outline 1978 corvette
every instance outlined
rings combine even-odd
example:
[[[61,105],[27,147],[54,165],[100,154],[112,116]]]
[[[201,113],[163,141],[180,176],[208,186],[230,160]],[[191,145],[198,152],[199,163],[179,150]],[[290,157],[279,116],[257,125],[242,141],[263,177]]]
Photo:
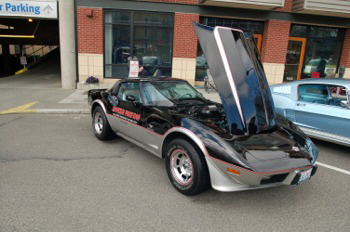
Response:
[[[317,170],[316,161],[319,151],[308,137],[292,123],[285,118],[275,114],[273,101],[259,57],[252,41],[245,38],[242,31],[223,27],[210,28],[195,23],[195,29],[204,52],[215,83],[221,98],[222,104],[216,103],[206,99],[184,80],[172,78],[156,78],[124,79],[117,82],[110,90],[90,90],[88,94],[92,115],[93,129],[97,139],[106,140],[116,135],[120,136],[164,159],[168,176],[174,187],[183,194],[192,195],[200,193],[210,185],[215,189],[221,191],[235,191],[270,187],[274,186],[299,184],[309,179]]]

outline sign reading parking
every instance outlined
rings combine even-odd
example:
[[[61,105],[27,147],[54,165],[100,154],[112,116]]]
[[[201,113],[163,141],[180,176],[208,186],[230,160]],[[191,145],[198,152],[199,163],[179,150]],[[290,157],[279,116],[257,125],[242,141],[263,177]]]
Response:
[[[57,1],[55,0],[42,0],[44,1],[38,0],[32,0],[28,1],[20,0],[0,0],[0,16],[15,16],[20,17],[43,18],[47,18],[56,19],[57,17]]]

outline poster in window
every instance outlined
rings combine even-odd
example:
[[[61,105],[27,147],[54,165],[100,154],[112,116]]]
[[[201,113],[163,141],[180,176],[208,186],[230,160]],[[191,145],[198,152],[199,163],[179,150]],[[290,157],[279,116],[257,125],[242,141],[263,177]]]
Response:
[[[139,63],[138,61],[130,60],[129,71],[129,78],[132,77],[138,77],[139,69]]]

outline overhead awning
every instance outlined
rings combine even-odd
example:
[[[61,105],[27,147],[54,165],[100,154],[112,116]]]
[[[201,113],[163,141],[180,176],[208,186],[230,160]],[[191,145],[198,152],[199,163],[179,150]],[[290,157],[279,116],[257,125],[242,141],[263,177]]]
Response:
[[[284,5],[284,0],[203,0],[199,3],[203,5],[216,6],[231,7],[240,8],[261,9],[265,9],[265,10],[283,7]]]
[[[293,2],[293,12],[300,13],[313,14],[329,16],[342,17],[350,18],[350,1],[342,0],[331,0],[333,1],[327,0],[297,0]]]

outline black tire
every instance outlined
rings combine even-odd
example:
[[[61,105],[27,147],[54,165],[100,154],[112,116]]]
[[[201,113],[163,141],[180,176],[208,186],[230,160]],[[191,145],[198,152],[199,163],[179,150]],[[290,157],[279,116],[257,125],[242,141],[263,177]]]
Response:
[[[168,144],[165,158],[166,168],[169,179],[175,188],[180,192],[185,195],[195,195],[200,193],[207,189],[209,185],[209,175],[207,166],[203,156],[191,143],[183,139],[175,139]]]
[[[100,106],[96,106],[93,111],[92,118],[92,125],[94,133],[97,138],[102,141],[106,141],[111,139],[115,137],[115,133],[112,130],[107,119],[105,114],[103,110]]]

